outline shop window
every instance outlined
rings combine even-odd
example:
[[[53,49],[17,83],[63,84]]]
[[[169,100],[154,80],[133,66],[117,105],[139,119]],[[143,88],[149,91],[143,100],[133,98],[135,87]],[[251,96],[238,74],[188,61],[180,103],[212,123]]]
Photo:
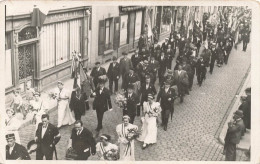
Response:
[[[12,37],[11,33],[6,33],[5,36],[5,88],[8,88],[12,86],[13,85],[13,81],[12,74],[13,73],[12,62],[11,45],[11,35]]]
[[[18,39],[19,43],[21,41],[32,39],[37,37],[37,29],[34,27],[27,27],[25,28],[21,31],[20,31],[18,35]]]
[[[112,30],[112,19],[110,18],[108,19],[106,19],[105,22],[105,51],[111,49],[112,49],[112,34],[111,36]]]

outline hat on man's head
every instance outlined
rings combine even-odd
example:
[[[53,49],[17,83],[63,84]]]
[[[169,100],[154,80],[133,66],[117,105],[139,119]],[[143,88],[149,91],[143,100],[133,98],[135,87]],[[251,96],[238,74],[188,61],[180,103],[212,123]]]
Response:
[[[94,64],[97,65],[101,63],[99,61]]]
[[[251,93],[251,87],[247,88],[246,87],[245,92]]]
[[[127,53],[125,52],[123,52],[122,55],[127,55]]]
[[[117,57],[115,56],[113,56],[112,60],[115,61],[117,60]]]
[[[244,114],[243,116],[243,111],[242,110],[238,110],[234,112],[234,115],[238,116],[239,118],[243,118]]]
[[[167,74],[172,75],[173,73],[174,72],[170,69],[168,69],[167,72]]]
[[[9,133],[11,134],[8,134],[5,136],[7,140],[10,139],[15,139],[15,137],[14,133]]]

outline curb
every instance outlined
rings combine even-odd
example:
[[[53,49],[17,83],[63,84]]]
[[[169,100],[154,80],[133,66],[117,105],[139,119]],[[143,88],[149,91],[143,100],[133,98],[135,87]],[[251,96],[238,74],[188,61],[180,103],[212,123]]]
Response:
[[[224,145],[225,141],[224,142],[224,138],[221,137],[222,132],[226,122],[227,122],[232,110],[238,98],[237,96],[238,96],[244,86],[249,74],[251,71],[251,63],[248,68],[246,73],[243,78],[240,85],[239,86],[236,92],[236,93],[231,101],[231,102],[228,108],[224,118],[222,122],[223,122],[221,126],[221,131],[218,137],[219,142],[223,145]],[[249,149],[239,147],[239,144],[237,147],[238,150],[243,150],[245,151]],[[226,114],[229,113],[228,115]],[[225,118],[225,122],[224,120]]]

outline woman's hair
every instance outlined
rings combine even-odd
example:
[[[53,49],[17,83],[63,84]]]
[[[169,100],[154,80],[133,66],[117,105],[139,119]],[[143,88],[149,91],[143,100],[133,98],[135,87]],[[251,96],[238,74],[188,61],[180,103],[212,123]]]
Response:
[[[106,141],[110,141],[111,140],[111,136],[106,134],[103,134],[99,137],[102,138]]]

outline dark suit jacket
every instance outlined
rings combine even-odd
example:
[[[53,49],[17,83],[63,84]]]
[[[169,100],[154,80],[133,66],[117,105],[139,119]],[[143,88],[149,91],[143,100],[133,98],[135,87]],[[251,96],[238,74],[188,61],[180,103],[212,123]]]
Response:
[[[158,70],[160,66],[159,62],[155,60],[154,59],[154,63],[153,64],[150,60],[149,65],[150,69],[152,73],[156,73]]]
[[[241,119],[235,123],[234,126],[228,128],[227,134],[226,135],[225,142],[230,142],[234,144],[239,144],[241,137],[242,132],[244,131],[245,127],[244,123],[242,119]]]
[[[90,76],[92,76],[94,81],[96,81],[97,80],[99,76],[106,75],[106,70],[102,67],[101,66],[99,70],[97,70],[97,66],[96,68],[95,66],[91,72]]]
[[[53,125],[50,123],[49,123],[46,131],[42,139],[42,130],[43,124],[41,123],[39,123],[36,132],[36,137],[38,137],[38,142],[37,140],[38,146],[38,150],[45,154],[53,151],[53,147],[49,146],[51,145],[55,145],[59,142],[60,138],[61,137],[56,137],[59,133],[58,128]]]
[[[113,63],[114,62],[110,63],[107,73],[108,78],[111,80],[117,80],[117,76],[120,76],[120,69],[119,64],[117,61],[114,68]]]
[[[132,54],[131,61],[134,69],[136,69],[137,65],[141,60],[141,56],[137,55],[139,56],[136,57],[135,53],[133,56]]]
[[[200,58],[197,62],[196,72],[198,76],[199,73],[206,73],[206,61],[204,60],[200,60]]]
[[[132,69],[132,63],[130,59],[128,58],[124,59],[126,58],[122,58],[121,60],[120,58],[120,64],[119,62],[120,66],[120,73],[122,76],[122,78],[125,74],[126,73],[128,72],[131,67]]]
[[[92,133],[87,129],[83,127],[83,129],[79,136],[78,134],[77,136],[77,131],[74,127],[72,130],[71,136],[72,142],[72,148],[80,155],[86,154],[84,155],[89,156],[90,156],[90,150],[92,153],[96,153],[96,143],[94,138],[93,137]],[[88,149],[89,147],[89,151],[84,152],[85,149]]]
[[[138,102],[139,104],[139,99],[137,95],[134,93],[131,94],[133,95],[129,98],[128,99],[128,94],[126,91],[125,96],[127,99],[126,110],[127,108],[127,113],[131,118],[131,116],[135,116],[136,114],[136,109]]]
[[[165,89],[166,88],[162,87],[159,92],[157,96],[157,97],[156,101],[158,102],[160,101],[161,106],[162,110],[170,110],[172,109],[174,104],[174,100],[176,97],[177,96],[175,90],[173,88],[169,88],[167,93],[166,94]],[[171,100],[170,101],[167,99],[171,98]]]
[[[6,147],[6,160],[15,160],[19,158],[21,158],[21,160],[29,160],[31,159],[25,147],[19,144],[15,143],[14,147],[11,154],[9,152],[10,147],[7,144]]]
[[[188,81],[188,75],[186,71],[182,70],[181,71],[180,75],[178,74],[178,70],[175,70],[174,73],[173,77],[174,75],[174,80],[176,83],[178,87],[179,90],[179,87],[183,87],[187,86],[189,82]]]
[[[100,88],[97,88],[95,92],[96,94],[96,96],[93,102],[93,109],[99,111],[99,112],[103,112],[107,111],[107,110],[112,108],[112,105],[109,91],[108,89],[104,87],[102,92],[100,95]]]
[[[166,52],[167,49],[169,44],[170,44],[168,40],[167,44],[166,42],[163,43],[161,48],[162,50],[162,51]]]
[[[140,81],[138,75],[135,73],[134,72],[132,76],[130,76],[130,73],[129,73],[125,74],[125,75],[123,79],[122,88],[126,90],[127,90],[128,85],[134,83],[138,81]]]
[[[161,54],[158,58],[158,61],[160,66],[159,70],[162,71],[166,71],[166,67],[167,67],[166,63],[168,59],[166,55],[165,54],[162,60],[161,56]],[[164,76],[163,74],[162,76]]]
[[[145,83],[141,85],[141,95],[142,93],[141,100],[141,105],[142,105],[144,101],[148,101],[148,94],[156,95],[157,91],[156,92],[155,86],[150,83],[147,89],[146,88],[146,84]]]
[[[83,94],[79,95],[81,96],[79,97],[76,96],[76,91],[72,91],[70,103],[69,105],[70,109],[76,113],[78,113],[82,115],[86,114],[85,113],[85,99]]]

